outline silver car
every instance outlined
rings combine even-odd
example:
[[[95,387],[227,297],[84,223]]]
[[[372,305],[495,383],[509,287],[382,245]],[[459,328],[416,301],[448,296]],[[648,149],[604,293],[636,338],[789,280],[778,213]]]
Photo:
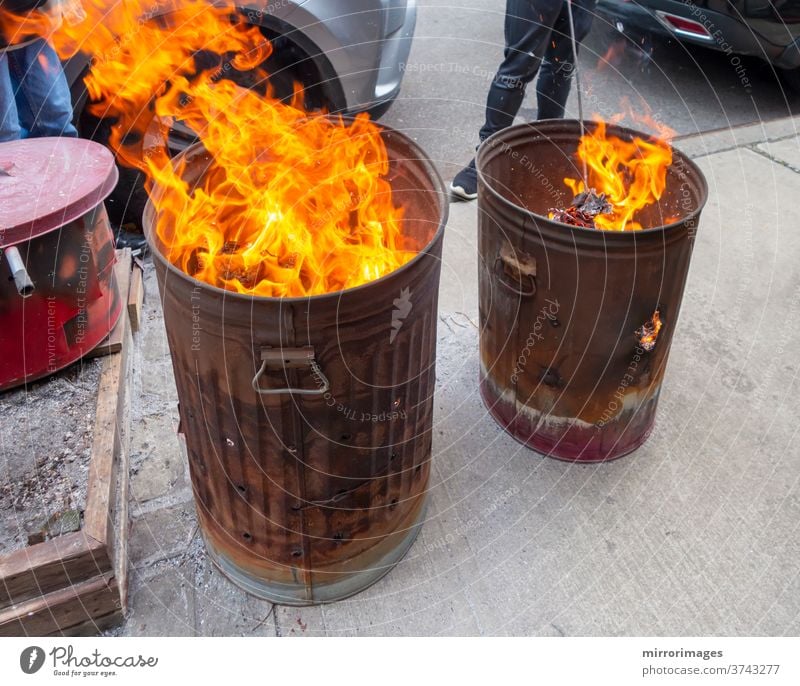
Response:
[[[368,110],[378,116],[386,111],[399,92],[403,73],[400,66],[407,61],[416,22],[416,0],[270,0],[270,5],[261,0],[273,12],[257,23],[273,34],[279,47],[288,47],[295,63],[303,72],[303,84],[318,84],[322,98],[330,110],[352,113]],[[258,11],[248,10],[244,16],[258,18]]]
[[[278,96],[290,96],[294,82],[303,84],[307,108],[350,114],[367,111],[376,119],[386,112],[399,92],[403,75],[402,65],[407,61],[416,22],[416,0],[234,0],[246,21],[259,27],[276,48],[265,66]],[[123,170],[118,188],[108,203],[112,221],[119,226],[139,223],[145,200],[139,175],[131,170]],[[104,142],[109,138],[108,124],[94,119],[84,111],[85,93],[81,77],[88,68],[88,56],[79,55],[64,66],[72,88],[78,127],[82,135]],[[177,127],[174,142],[176,150],[185,146],[188,140],[180,140],[183,132]],[[246,74],[237,79],[241,85],[259,88],[264,84],[248,84]]]

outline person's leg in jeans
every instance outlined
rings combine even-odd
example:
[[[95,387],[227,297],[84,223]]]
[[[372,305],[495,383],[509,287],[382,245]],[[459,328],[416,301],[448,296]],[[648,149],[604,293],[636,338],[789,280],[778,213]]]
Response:
[[[0,52],[0,142],[5,142],[19,139],[21,134],[20,127],[14,93],[14,89],[9,71],[8,59],[6,52]]]
[[[570,33],[568,9],[565,3],[557,19],[547,46],[537,82],[537,119],[563,118],[571,84],[575,61],[573,57]],[[588,35],[591,28],[596,0],[573,0],[573,17],[575,25],[576,42],[579,49],[581,41]]]
[[[39,39],[24,47],[8,52],[9,68],[16,91],[16,99],[20,123],[30,137],[58,136],[77,137],[77,132],[71,122],[73,113],[69,88],[60,62],[54,50],[45,40]]]
[[[564,0],[507,0],[505,23],[505,43],[504,58],[491,84],[487,98],[485,121],[478,135],[481,142],[494,133],[511,125],[522,104],[527,86],[536,76],[546,51],[552,29],[564,4]],[[474,159],[454,179],[449,188],[454,194],[464,199],[477,198],[477,175]]]

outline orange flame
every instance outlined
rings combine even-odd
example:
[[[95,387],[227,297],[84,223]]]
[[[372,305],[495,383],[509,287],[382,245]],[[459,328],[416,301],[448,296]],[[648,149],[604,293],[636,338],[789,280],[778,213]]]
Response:
[[[595,216],[595,225],[598,229],[622,231],[642,230],[642,225],[634,219],[637,212],[660,199],[666,187],[667,170],[672,162],[672,147],[662,138],[647,139],[636,137],[629,141],[607,134],[605,121],[595,117],[596,127],[581,138],[577,152],[581,167],[585,162],[588,172],[588,185],[599,193],[603,193],[612,206],[612,213]],[[564,182],[576,196],[586,189],[582,179],[565,178]]]
[[[214,95],[192,101],[193,116],[207,117],[209,125],[203,141],[213,160],[200,186],[191,191],[173,167],[150,164],[150,172],[164,194],[153,195],[157,212],[159,237],[169,249],[168,257],[177,267],[201,280],[240,292],[269,296],[313,295],[350,288],[378,278],[408,262],[415,253],[405,249],[401,228],[402,211],[393,207],[391,185],[382,177],[388,170],[388,157],[377,127],[362,115],[349,127],[337,120],[306,116],[300,109],[275,103],[265,111],[258,96],[222,82],[208,88]],[[215,118],[208,108],[218,108],[226,114]]]
[[[388,180],[389,160],[379,127],[362,114],[353,123],[304,111],[298,88],[291,104],[278,101],[267,86],[265,96],[239,87],[226,76],[246,72],[251,80],[265,85],[269,76],[261,66],[273,49],[258,28],[245,23],[232,7],[211,6],[202,0],[84,0],[85,19],[56,28],[40,15],[22,19],[3,14],[0,21],[4,36],[48,35],[62,59],[81,51],[93,56],[92,68],[85,80],[93,115],[115,119],[110,144],[123,163],[143,169],[160,192],[150,194],[157,214],[157,231],[169,260],[180,269],[205,282],[237,292],[276,297],[307,296],[346,289],[377,279],[407,263],[415,254],[402,235],[402,209],[394,206]],[[165,142],[168,129],[179,120],[197,135],[212,158],[198,187],[190,187],[182,177],[185,164],[172,165]]]
[[[655,347],[659,333],[663,325],[660,316],[660,311],[656,308],[650,320],[636,331],[637,338],[640,345],[646,352],[651,352]]]

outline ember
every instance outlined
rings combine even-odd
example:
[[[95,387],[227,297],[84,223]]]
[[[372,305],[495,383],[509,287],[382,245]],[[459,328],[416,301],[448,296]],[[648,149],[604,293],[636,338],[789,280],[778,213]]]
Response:
[[[660,312],[657,308],[652,316],[651,320],[642,325],[635,333],[640,346],[645,352],[652,352],[655,348],[659,332],[663,325],[660,316]]]
[[[595,218],[601,214],[609,214],[614,210],[604,194],[599,194],[592,188],[577,195],[574,199],[571,206],[563,210],[551,209],[548,216],[552,220],[575,226],[586,228],[596,228]]]

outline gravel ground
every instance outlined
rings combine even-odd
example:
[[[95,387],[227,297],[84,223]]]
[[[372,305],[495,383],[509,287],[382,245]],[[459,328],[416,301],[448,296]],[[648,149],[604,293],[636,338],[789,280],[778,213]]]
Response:
[[[93,359],[76,364],[51,377],[0,395],[0,554],[28,545],[28,536],[55,522],[62,513],[73,511],[82,513],[85,502],[94,423],[94,410],[102,359]]]

